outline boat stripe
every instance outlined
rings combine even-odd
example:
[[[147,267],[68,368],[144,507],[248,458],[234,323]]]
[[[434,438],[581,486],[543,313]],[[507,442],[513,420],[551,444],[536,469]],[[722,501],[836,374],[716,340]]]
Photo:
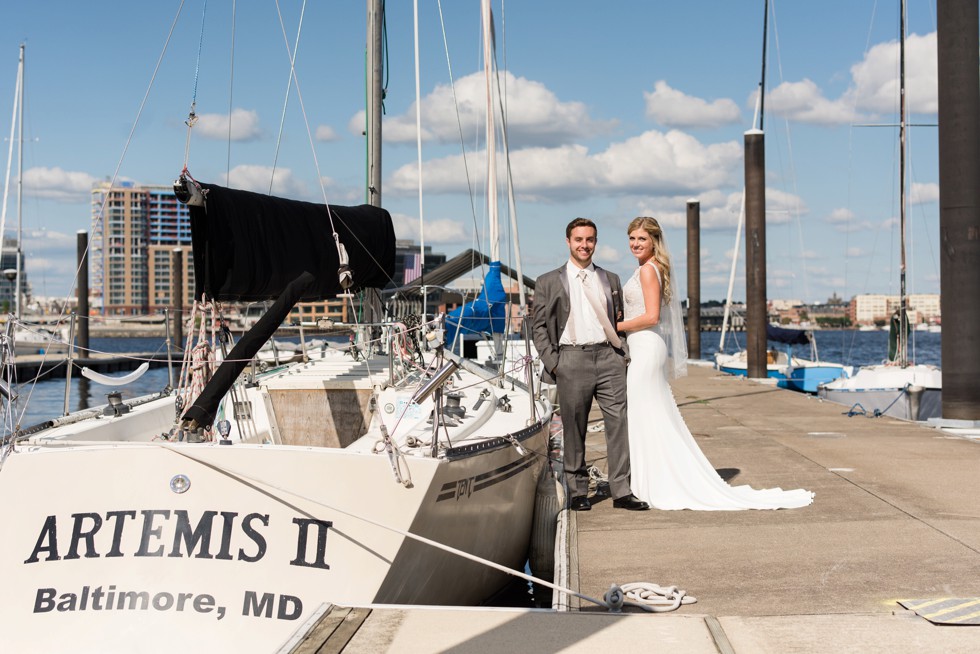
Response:
[[[473,493],[506,480],[522,472],[532,465],[535,458],[532,453],[520,459],[516,460],[487,473],[482,474],[472,478],[473,488]],[[456,497],[459,484],[463,479],[443,484],[437,497],[436,502],[453,499]]]
[[[495,478],[476,485],[475,490],[477,491],[494,485],[500,482],[510,478],[524,471],[532,464],[531,457],[530,456],[520,468],[511,470],[507,474],[499,476]]]

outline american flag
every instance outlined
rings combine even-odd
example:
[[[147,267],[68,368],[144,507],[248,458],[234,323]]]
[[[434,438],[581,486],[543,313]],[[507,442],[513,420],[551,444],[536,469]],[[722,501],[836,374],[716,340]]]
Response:
[[[422,270],[422,258],[420,254],[412,254],[406,261],[404,273],[404,284],[407,284],[421,276]]]

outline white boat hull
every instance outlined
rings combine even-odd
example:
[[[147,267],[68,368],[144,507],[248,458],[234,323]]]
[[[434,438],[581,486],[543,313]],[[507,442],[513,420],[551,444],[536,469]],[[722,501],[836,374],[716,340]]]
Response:
[[[890,365],[867,366],[859,369],[855,375],[849,378],[844,378],[819,386],[817,392],[818,397],[850,407],[850,412],[874,415],[885,415],[905,420],[922,421],[941,416],[942,404],[942,374],[937,367],[920,364],[904,368]]]
[[[7,456],[0,469],[0,492],[15,500],[5,513],[5,537],[0,540],[0,574],[4,581],[0,626],[6,651],[275,651],[324,604],[367,605],[372,603],[470,605],[484,602],[509,582],[507,573],[434,546],[429,540],[512,569],[524,569],[533,518],[534,494],[548,448],[549,406],[539,403],[536,422],[526,426],[527,410],[515,410],[528,395],[508,385],[506,393],[516,406],[512,412],[498,401],[506,389],[480,393],[472,373],[462,372],[460,391],[467,416],[459,425],[439,428],[453,443],[436,457],[417,443],[427,432],[424,406],[420,419],[392,420],[389,431],[404,453],[397,460],[401,484],[379,442],[378,419],[344,447],[308,445],[315,431],[301,414],[284,421],[283,399],[300,405],[293,393],[303,394],[311,412],[320,414],[321,432],[340,425],[361,387],[380,375],[354,375],[359,365],[347,360],[291,367],[247,391],[257,432],[245,440],[233,429],[229,445],[162,439],[175,414],[172,397],[146,402],[117,417],[83,417],[41,430]],[[382,394],[375,410],[379,416],[398,403],[398,397]]]

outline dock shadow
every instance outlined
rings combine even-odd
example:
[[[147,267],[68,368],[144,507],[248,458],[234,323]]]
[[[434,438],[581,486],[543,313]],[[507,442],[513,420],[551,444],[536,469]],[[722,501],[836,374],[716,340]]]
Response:
[[[740,473],[740,469],[736,468],[719,468],[715,470],[719,475],[726,483],[729,482]]]

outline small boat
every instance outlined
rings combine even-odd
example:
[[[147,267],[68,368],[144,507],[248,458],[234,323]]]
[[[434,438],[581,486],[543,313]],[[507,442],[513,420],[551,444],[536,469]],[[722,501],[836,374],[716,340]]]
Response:
[[[938,367],[924,364],[902,366],[890,364],[861,367],[852,377],[839,379],[819,386],[816,394],[821,398],[850,407],[849,412],[876,415],[885,415],[905,420],[922,421],[941,416],[942,404],[942,373]]]
[[[767,325],[767,339],[786,346],[786,363],[782,370],[782,376],[778,383],[778,387],[809,393],[816,393],[819,385],[841,378],[850,377],[853,373],[853,366],[820,360],[815,339],[812,331],[790,329]],[[808,359],[793,356],[790,348],[794,345],[809,345],[812,358]]]
[[[899,85],[899,145],[900,163],[899,167],[900,245],[900,306],[889,322],[888,364],[861,367],[853,377],[829,382],[818,387],[818,396],[850,407],[848,413],[863,413],[876,416],[886,415],[906,420],[922,421],[942,416],[942,374],[938,367],[910,362],[908,356],[908,341],[912,330],[907,311],[906,276],[905,260],[906,256],[905,240],[907,208],[906,179],[906,130],[908,123],[905,90],[905,33],[906,1],[901,0]]]
[[[743,349],[737,352],[728,354],[719,352],[715,354],[715,368],[727,374],[738,376],[747,376],[747,351]],[[778,380],[785,380],[785,369],[789,362],[789,358],[785,352],[772,349],[767,351],[767,377]]]
[[[15,113],[10,135],[11,145],[16,141],[18,145],[18,165],[17,236],[10,241],[15,244],[15,250],[8,253],[6,234],[0,233],[0,243],[4,244],[3,262],[11,261],[13,267],[2,269],[3,276],[12,286],[12,316],[16,326],[13,333],[18,353],[27,355],[62,353],[67,352],[68,330],[66,326],[54,324],[42,324],[37,321],[25,320],[22,306],[25,294],[26,281],[24,270],[21,191],[23,176],[23,136],[25,47],[22,43],[20,50],[15,93]],[[5,224],[8,200],[9,178],[12,169],[10,158],[13,153],[12,147],[9,151],[2,199],[0,224]]]
[[[767,352],[767,377],[776,380],[779,387],[802,392],[815,393],[820,384],[853,374],[853,367],[837,363],[819,360],[815,340],[811,331],[782,328],[769,324],[767,328],[767,340],[784,345],[784,349],[771,348]],[[715,360],[717,369],[728,374],[747,376],[747,352],[742,350],[733,354],[716,353]],[[793,345],[810,345],[812,359],[794,356],[791,349]]]

